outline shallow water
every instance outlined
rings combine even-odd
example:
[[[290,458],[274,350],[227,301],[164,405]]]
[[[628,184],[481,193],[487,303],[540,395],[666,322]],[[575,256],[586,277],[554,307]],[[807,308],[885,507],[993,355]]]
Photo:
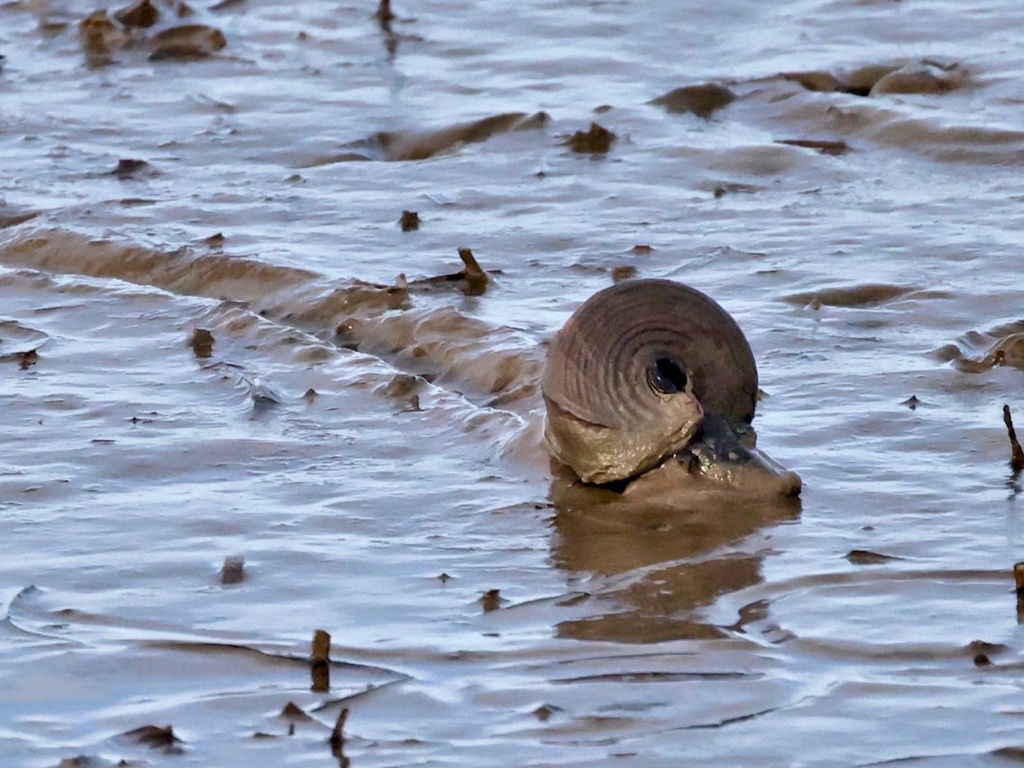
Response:
[[[389,35],[366,6],[251,2],[196,8],[187,21],[221,28],[229,45],[210,59],[154,61],[136,44],[87,61],[77,29],[87,6],[28,0],[0,6],[0,429],[0,602],[0,751],[7,766],[148,764],[261,765],[679,765],[1003,765],[1023,755],[1022,637],[1010,568],[1022,555],[1022,528],[1001,405],[1023,412],[1021,356],[1024,127],[1020,118],[1024,11],[1015,3],[864,2],[718,3],[697,10],[670,3],[398,4]],[[546,338],[620,267],[685,281],[717,298],[746,330],[760,367],[759,445],[805,480],[799,503],[698,504],[669,495],[641,505],[555,483],[541,445],[538,382]],[[956,80],[940,92],[862,94],[810,91],[779,73],[825,71],[842,78],[861,66],[921,62],[932,75]],[[390,162],[380,132],[431,132],[501,114],[546,112],[549,119],[414,160]],[[676,87],[725,83],[737,98],[705,119],[647,103]],[[457,248],[470,247],[494,281],[481,296],[422,279],[460,271]],[[331,691],[310,691],[309,641],[318,627],[333,635]],[[595,120],[618,136],[606,154],[574,154],[564,142]],[[154,748],[122,734],[147,725],[172,726],[178,742]],[[219,572],[227,556],[244,556],[244,580],[225,586]],[[341,708],[349,709],[343,746],[326,743]],[[420,229],[402,232],[401,211],[418,211]],[[213,349],[189,343],[198,327],[212,332]],[[786,140],[839,142],[819,151]],[[309,716],[280,714],[290,701]]]

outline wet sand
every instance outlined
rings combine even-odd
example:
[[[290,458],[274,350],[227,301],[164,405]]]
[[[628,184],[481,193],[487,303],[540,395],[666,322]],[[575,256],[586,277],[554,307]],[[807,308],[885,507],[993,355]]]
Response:
[[[9,766],[218,765],[771,765],[1002,765],[1019,759],[1024,733],[1019,692],[1022,615],[1011,570],[1024,551],[1003,403],[1024,423],[1020,337],[1024,324],[1020,95],[1024,61],[1018,6],[996,1],[970,14],[938,5],[816,2],[785,10],[732,2],[695,12],[672,5],[395,6],[385,24],[373,8],[224,3],[190,8],[163,3],[98,20],[74,3],[13,3],[0,7],[0,431],[0,607],[0,752]],[[758,445],[804,478],[801,498],[758,502],[650,489],[628,495],[571,486],[542,451],[539,382],[546,343],[580,302],[617,279],[632,276],[680,279],[715,297],[743,327],[759,364]],[[310,643],[317,629],[331,633],[329,690],[312,690]],[[573,150],[594,123],[615,139]],[[462,262],[458,249],[471,248],[487,280]]]

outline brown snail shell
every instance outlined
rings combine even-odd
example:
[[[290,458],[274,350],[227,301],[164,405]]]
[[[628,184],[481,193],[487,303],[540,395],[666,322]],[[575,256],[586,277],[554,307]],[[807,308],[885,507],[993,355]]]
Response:
[[[711,298],[688,286],[662,278],[627,281],[598,292],[577,309],[551,343],[541,387],[547,409],[545,435],[552,454],[587,483],[605,483],[632,477],[653,467],[685,446],[699,429],[705,411],[713,412],[730,421],[748,422],[753,418],[758,384],[756,365],[748,342],[733,318]]]

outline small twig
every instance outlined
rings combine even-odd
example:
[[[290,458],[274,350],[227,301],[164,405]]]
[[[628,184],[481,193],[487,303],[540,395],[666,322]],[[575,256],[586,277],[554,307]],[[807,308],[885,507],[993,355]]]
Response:
[[[334,727],[328,741],[335,757],[340,757],[344,747],[345,740],[343,730],[349,712],[349,708],[342,708],[339,713]]]
[[[1003,419],[1007,429],[1011,447],[1011,454],[1010,465],[1013,472],[1018,473],[1024,470],[1024,450],[1017,438],[1013,424],[1010,409],[1008,405],[1004,404],[1003,409]]]
[[[311,689],[315,692],[327,692],[330,688],[330,649],[331,639],[330,634],[323,630],[319,629],[314,632],[311,650],[311,670],[312,684]]]

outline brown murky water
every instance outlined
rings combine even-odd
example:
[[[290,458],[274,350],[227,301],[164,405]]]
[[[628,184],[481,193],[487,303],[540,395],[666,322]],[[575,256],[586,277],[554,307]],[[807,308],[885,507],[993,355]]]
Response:
[[[384,29],[368,5],[258,1],[183,6],[158,3],[155,26],[128,28],[80,3],[16,0],[0,7],[0,430],[5,448],[0,465],[0,750],[3,766],[288,765],[1005,765],[1024,755],[1023,641],[1010,567],[1024,556],[1024,537],[1001,408],[1007,402],[1024,423],[1024,259],[1023,9],[1016,3],[857,2],[589,3],[400,4]],[[554,483],[540,443],[539,381],[544,343],[583,299],[620,276],[679,278],[716,297],[744,327],[761,367],[760,445],[804,478],[801,501],[756,504],[660,495],[633,501]],[[332,633],[330,690],[312,692],[308,657],[314,629]],[[460,272],[459,247],[470,247],[493,282],[427,279]],[[418,213],[418,229],[398,225],[404,210]],[[343,740],[328,740],[344,708]]]

